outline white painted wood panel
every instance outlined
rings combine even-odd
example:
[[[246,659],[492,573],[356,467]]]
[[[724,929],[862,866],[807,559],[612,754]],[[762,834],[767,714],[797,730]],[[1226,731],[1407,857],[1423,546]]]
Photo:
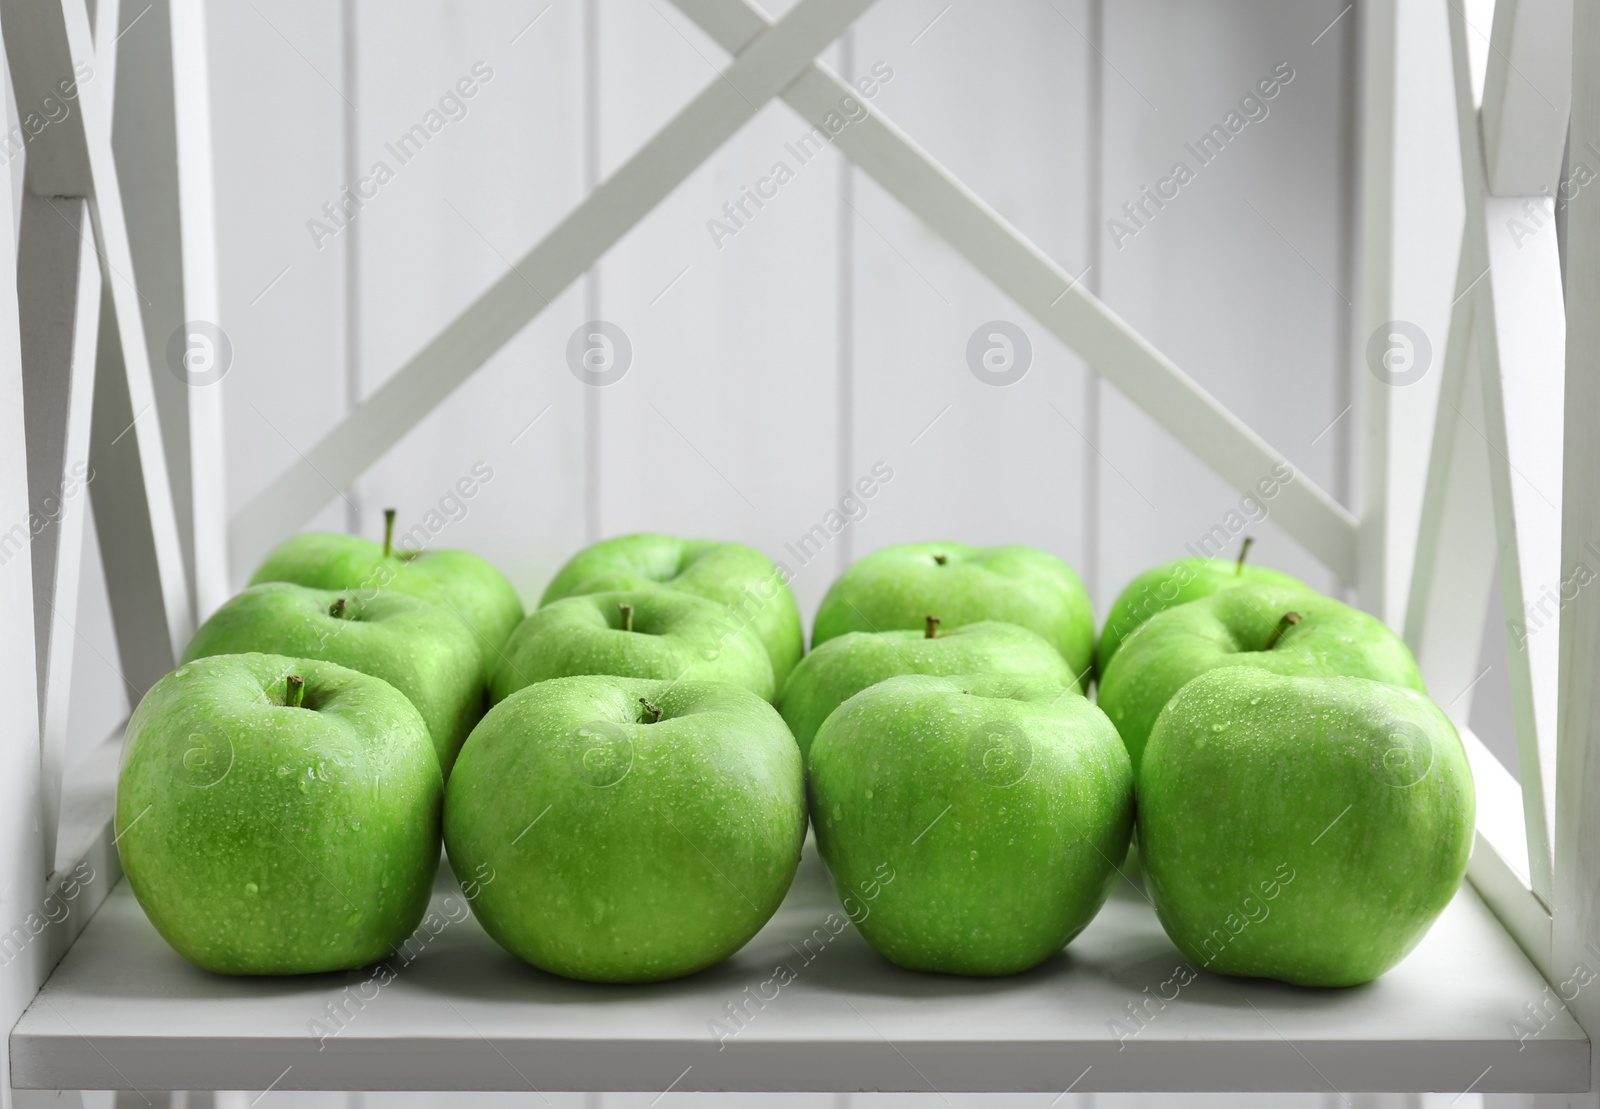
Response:
[[[622,327],[632,341],[634,362],[625,377],[598,395],[599,526],[603,534],[653,530],[739,539],[754,545],[795,572],[793,586],[808,614],[833,576],[835,560],[804,566],[785,548],[833,510],[843,492],[836,473],[838,309],[838,155],[824,151],[803,164],[790,148],[811,128],[785,105],[773,102],[739,132],[607,256],[600,268],[599,316]],[[651,132],[678,97],[693,94],[726,63],[727,54],[673,7],[604,2],[600,27],[600,167],[603,174]],[[774,193],[756,209],[745,188]],[[750,215],[723,210],[738,201]]]
[[[335,245],[318,251],[304,227],[341,188],[340,121],[345,102],[340,86],[338,10],[335,5],[259,0],[250,4],[214,4],[208,32],[212,46],[221,321],[233,348],[233,362],[223,382],[229,503],[234,508],[244,503],[344,415],[341,295],[344,263]],[[344,504],[337,500],[309,523],[342,531],[346,522]],[[254,567],[234,565],[233,580],[237,587]]]
[[[375,193],[338,237],[340,250],[357,250],[352,316],[357,394],[365,398],[581,201],[581,5],[532,3],[459,7],[413,3],[356,3],[356,151],[345,159]],[[564,347],[581,320],[581,290],[571,289],[391,450],[358,484],[361,530],[375,539],[381,532],[383,507],[397,506],[402,535],[434,513],[444,524],[426,545],[474,549],[501,567],[531,604],[554,569],[582,543],[583,388],[566,367]],[[409,130],[418,125],[440,128],[424,144]],[[388,184],[375,184],[379,165],[394,173]],[[473,495],[462,496],[456,483],[465,480]]]
[[[1102,212],[1103,298],[1314,480],[1328,489],[1345,492],[1346,439],[1353,426],[1345,340],[1353,288],[1348,262],[1349,69],[1346,36],[1355,32],[1348,16],[1329,27],[1344,5],[1330,1],[1306,7],[1240,3],[1200,6],[1150,2],[1108,5],[1105,46],[1106,155]],[[1147,566],[1188,552],[1232,554],[1245,533],[1258,537],[1253,559],[1295,573],[1324,589],[1336,584],[1330,574],[1270,521],[1271,502],[1251,503],[1202,468],[1111,388],[1106,390],[1101,438],[1107,463],[1100,475],[1103,605],[1130,576]],[[1142,192],[1171,177],[1183,161],[1194,177],[1159,209]],[[1198,141],[1216,125],[1227,127],[1231,111],[1239,133],[1200,150]],[[1256,86],[1277,74],[1276,92],[1267,100]],[[1137,220],[1124,206],[1145,207]]]
[[[890,543],[946,538],[975,543],[1031,542],[1081,567],[1093,529],[1084,512],[1083,437],[1094,433],[1082,411],[1083,367],[1079,359],[872,180],[857,173],[852,228],[856,282],[853,458],[859,471],[882,459],[895,470],[856,537],[856,554]],[[864,75],[881,62],[894,73],[872,104],[1069,272],[1080,275],[1086,263],[1082,211],[1092,164],[1087,147],[1088,45],[1076,29],[1086,26],[1085,3],[1008,7],[1002,19],[985,8],[906,0],[882,3],[863,21],[856,40],[856,69]],[[986,327],[978,347],[998,352],[982,380],[971,366],[969,344],[976,331],[997,320],[1018,330],[1031,348],[1030,364],[1019,345],[1008,355]]]

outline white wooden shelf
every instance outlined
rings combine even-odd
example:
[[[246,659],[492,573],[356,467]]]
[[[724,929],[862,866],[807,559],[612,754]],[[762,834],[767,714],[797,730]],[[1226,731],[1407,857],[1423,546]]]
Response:
[[[1591,1045],[1578,1025],[1557,1005],[1543,1032],[1520,1043],[1509,1022],[1548,1000],[1546,984],[1470,887],[1465,886],[1420,947],[1395,970],[1367,988],[1323,992],[1202,974],[1121,1044],[1108,1023],[1159,990],[1182,961],[1139,893],[1126,883],[1067,954],[1014,979],[970,980],[904,972],[879,959],[850,927],[806,961],[802,943],[838,906],[810,846],[795,887],[772,923],[733,960],[685,981],[636,988],[584,985],[539,973],[500,951],[471,918],[451,924],[363,1008],[348,1000],[373,972],[269,980],[224,978],[194,969],[166,946],[145,918],[125,882],[116,887],[14,1029],[10,1041],[13,1081],[20,1088],[722,1091],[1201,1091],[1214,1090],[1570,1092],[1588,1088]],[[780,963],[796,974],[741,1032],[719,1047],[708,1024],[771,978]],[[355,1013],[343,1031],[320,1045],[310,1027],[333,1002]],[[447,916],[443,898],[461,896],[443,867],[433,910]]]

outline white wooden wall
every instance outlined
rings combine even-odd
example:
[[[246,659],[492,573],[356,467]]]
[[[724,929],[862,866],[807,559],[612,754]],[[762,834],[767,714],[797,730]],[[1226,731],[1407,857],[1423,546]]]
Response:
[[[802,167],[784,148],[806,129],[776,101],[374,469],[320,514],[313,526],[374,532],[386,504],[415,521],[481,460],[496,476],[434,542],[475,548],[502,565],[531,602],[557,564],[588,539],[643,528],[740,537],[791,563],[808,614],[840,567],[867,549],[929,535],[1045,545],[1081,569],[1102,610],[1130,574],[1238,523],[1239,498],[831,149]],[[993,5],[883,0],[826,60],[862,74],[881,64],[894,71],[873,101],[1321,485],[1353,502],[1364,336],[1353,335],[1357,19],[1334,0],[1301,5],[1015,0]],[[697,90],[726,56],[671,7],[638,0],[311,4],[218,4],[212,18],[223,325],[235,359],[224,381],[229,503],[242,506],[488,284]],[[1397,274],[1397,288],[1438,287],[1437,302],[1395,304],[1442,348],[1460,205],[1451,130],[1416,119],[1410,133],[1439,136],[1439,147],[1405,150],[1439,175],[1438,202],[1395,214],[1403,265],[1436,265],[1436,282]],[[103,680],[75,683],[74,741],[99,742],[126,712],[96,563],[87,565],[77,666]],[[566,340],[591,317],[621,325],[634,346],[629,374],[605,390],[582,386],[566,368]],[[1035,351],[1028,374],[1006,389],[980,383],[967,367],[967,337],[994,318],[1021,325]],[[784,548],[826,517],[852,482],[882,460],[896,476],[821,556],[802,567]],[[1209,166],[1186,150],[1282,62],[1296,75]],[[479,62],[493,70],[454,120],[403,166],[387,148]],[[705,223],[783,159],[796,178],[718,250]],[[1182,159],[1197,177],[1132,238],[1113,236],[1105,224]],[[1393,395],[1394,451],[1424,451],[1437,374]],[[337,236],[313,235],[306,225],[383,160],[395,173]],[[1336,580],[1269,521],[1249,524],[1261,559],[1331,588]],[[1448,58],[1402,67],[1449,120]],[[1410,5],[1418,39],[1442,51],[1442,5]],[[1492,714],[1506,699],[1492,674],[1478,691],[1475,713]],[[1395,504],[1394,526],[1415,528],[1416,506]]]
[[[741,539],[790,564],[807,619],[833,576],[854,557],[887,543],[934,537],[1041,544],[1081,569],[1102,611],[1130,575],[1223,530],[1256,536],[1256,557],[1333,590],[1337,581],[1268,519],[1239,530],[1240,497],[1078,361],[899,205],[830,149],[802,167],[787,148],[807,127],[775,101],[576,284],[312,523],[376,535],[383,506],[398,505],[404,531],[480,462],[495,475],[432,542],[475,549],[503,567],[531,605],[556,567],[583,543],[643,528]],[[893,70],[872,102],[1323,487],[1355,506],[1365,334],[1357,334],[1357,44],[1361,14],[1340,1],[881,0],[825,62],[853,74]],[[220,320],[234,354],[223,383],[229,505],[245,505],[497,276],[702,87],[727,56],[669,5],[643,0],[341,0],[226,0],[210,6],[221,282]],[[1441,177],[1439,201],[1395,213],[1395,240],[1440,268],[1438,301],[1395,306],[1442,350],[1461,214],[1446,56],[1401,71],[1437,91],[1441,148],[1407,148]],[[87,561],[71,731],[79,749],[106,736],[127,711],[97,565]],[[604,390],[581,385],[567,367],[568,337],[592,318],[620,325],[634,349],[629,373]],[[992,319],[1018,324],[1034,346],[1028,374],[1006,389],[979,382],[967,364],[968,336]],[[850,485],[882,461],[895,475],[820,556],[803,567],[786,548],[833,512]],[[1283,63],[1295,75],[1208,166],[1187,150]],[[705,224],[781,159],[797,172],[743,229],[717,246]],[[1106,224],[1182,159],[1197,173],[1143,230],[1119,243]],[[478,67],[466,108],[403,166],[388,147]],[[1434,392],[1426,381],[1391,407],[1391,449],[1425,452]],[[394,174],[332,238],[307,228],[381,160]],[[1416,18],[1443,51],[1443,3],[1402,7]],[[1415,529],[1416,505],[1395,504],[1390,523]],[[1495,712],[1495,682],[1485,682],[1474,712]]]

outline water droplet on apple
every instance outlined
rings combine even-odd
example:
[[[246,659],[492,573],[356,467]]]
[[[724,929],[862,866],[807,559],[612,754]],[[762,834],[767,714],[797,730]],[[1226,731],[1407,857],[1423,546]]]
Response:
[[[1213,732],[1220,732],[1224,730],[1227,725],[1223,723],[1214,723],[1210,726]]]
[[[872,790],[868,789],[865,794],[866,798],[869,800],[873,798],[874,794]]]
[[[259,888],[257,884],[253,882],[247,882],[244,888],[247,895],[253,896],[257,894],[259,890]]]

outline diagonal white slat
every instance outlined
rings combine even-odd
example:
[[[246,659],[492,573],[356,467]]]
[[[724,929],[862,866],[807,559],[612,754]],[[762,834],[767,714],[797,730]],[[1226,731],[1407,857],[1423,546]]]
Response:
[[[1457,298],[1446,343],[1426,487],[1404,629],[1432,695],[1460,729],[1468,725],[1478,670],[1483,624],[1491,594],[1496,564],[1493,508],[1489,497],[1489,446],[1480,431],[1486,424],[1474,323],[1474,301],[1467,288],[1484,266],[1472,249],[1478,239],[1467,235],[1461,253],[1455,289]]]
[[[87,203],[79,198],[45,198],[29,195],[24,200],[17,263],[29,472],[39,706],[40,711],[44,857],[53,860],[66,744],[88,483],[93,479],[89,458],[102,278],[88,229]]]
[[[47,865],[55,859],[67,742],[88,481],[94,480],[89,458],[101,301],[103,284],[89,223],[88,204],[80,198],[46,198],[24,195],[17,251],[18,291],[29,459],[30,505],[43,526],[33,538],[34,603],[41,748],[42,845]],[[119,0],[99,0],[95,14],[96,68],[110,95],[115,92]]]
[[[1489,493],[1493,505],[1519,766],[1533,890],[1548,903],[1551,899],[1557,656],[1559,633],[1561,464],[1565,323],[1555,229],[1547,215],[1528,237],[1515,232],[1508,220],[1529,215],[1525,201],[1542,199],[1488,197],[1479,125],[1468,68],[1466,16],[1454,2],[1448,8],[1466,208],[1462,254],[1483,267],[1462,295],[1472,300],[1473,340],[1482,391],[1484,424],[1476,430],[1488,446]],[[1539,612],[1539,624],[1529,632],[1529,616]]]
[[[1561,525],[1565,319],[1555,227],[1514,246],[1505,221],[1522,210],[1521,198],[1487,197],[1483,208],[1490,272],[1479,295],[1477,342],[1488,355],[1480,359],[1489,453],[1490,486],[1499,536],[1500,574],[1520,768],[1525,789],[1537,794],[1538,806],[1530,806],[1529,820],[1542,819],[1545,845],[1553,841],[1559,630],[1561,615]],[[1549,860],[1536,860],[1535,874],[1545,867],[1545,884],[1534,888],[1550,898]]]
[[[784,18],[750,43],[731,64],[650,140],[357,409],[232,518],[229,557],[242,575],[274,544],[359,475],[551,302],[797,75],[868,7],[873,0],[801,0]]]
[[[1288,461],[1155,348],[870,105],[861,100],[867,115],[835,136],[836,146],[977,268],[1224,479],[1245,492]],[[1272,503],[1274,519],[1344,580],[1353,584],[1357,576],[1356,518],[1302,474],[1297,474]],[[677,6],[730,52],[767,25],[766,17],[749,0],[675,0]],[[813,64],[783,95],[783,100],[809,121],[818,125],[854,90],[820,65]]]
[[[93,456],[108,463],[91,492],[103,545],[123,670],[138,692],[168,670],[192,628],[191,607],[150,369],[128,235],[110,139],[110,92],[94,77],[97,61],[84,0],[0,0],[0,19],[18,102],[29,105],[60,101],[65,83],[74,82],[76,109],[40,132],[29,146],[27,172],[28,191],[47,196],[88,197],[111,329],[103,328],[102,358],[115,349],[121,354],[101,365],[96,378],[96,412],[109,421],[127,415],[118,427],[102,427],[98,417],[92,432]]]
[[[1483,88],[1481,119],[1488,192],[1498,196],[1556,195],[1568,132],[1571,82],[1572,0],[1496,0]]]

